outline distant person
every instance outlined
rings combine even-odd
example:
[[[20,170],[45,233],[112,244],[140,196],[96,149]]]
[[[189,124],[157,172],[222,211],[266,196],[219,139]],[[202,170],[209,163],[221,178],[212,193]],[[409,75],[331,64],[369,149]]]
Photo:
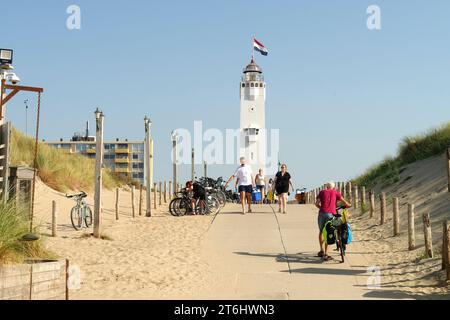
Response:
[[[318,218],[319,234],[319,238],[320,250],[318,256],[323,258],[324,261],[332,260],[332,258],[327,254],[328,246],[325,242],[322,235],[323,230],[327,221],[333,218],[333,216],[337,214],[336,204],[339,201],[343,202],[346,207],[351,207],[351,204],[345,200],[339,192],[335,190],[335,183],[331,181],[326,184],[326,189],[322,190],[319,194],[316,199],[315,205],[319,210]]]
[[[256,175],[255,180],[256,187],[259,191],[261,195],[260,205],[261,204],[262,204],[265,198],[265,177],[263,173],[263,169],[259,169],[259,173]]]
[[[291,179],[291,175],[287,171],[287,165],[283,164],[281,167],[281,171],[276,174],[274,182],[274,188],[276,193],[278,197],[279,205],[279,212],[285,214],[287,213],[287,208],[286,210],[289,193],[290,186],[294,192],[294,188]]]
[[[246,165],[246,161],[245,157],[240,157],[240,166],[232,176],[228,180],[225,185],[225,190],[228,185],[234,178],[238,178],[238,191],[240,195],[240,199],[242,207],[242,213],[244,214],[246,213],[245,206],[245,201],[247,201],[248,207],[248,212],[250,213],[252,212],[251,208],[252,200],[252,193],[254,185],[254,182],[252,170],[250,166]]]

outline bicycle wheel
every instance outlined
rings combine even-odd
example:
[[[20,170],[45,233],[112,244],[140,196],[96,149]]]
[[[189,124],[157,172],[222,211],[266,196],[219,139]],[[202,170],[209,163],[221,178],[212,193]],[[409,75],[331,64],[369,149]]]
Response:
[[[210,214],[210,210],[207,201],[201,199],[197,201],[196,206],[196,212],[200,215],[208,215]]]
[[[345,261],[345,253],[346,245],[345,245],[342,237],[341,232],[338,233],[338,237],[337,239],[340,253],[341,257],[341,263],[344,263]]]
[[[82,209],[84,210],[84,218],[85,224],[87,228],[91,227],[93,223],[93,217],[92,212],[90,208],[91,207],[86,206]]]
[[[178,216],[184,216],[190,213],[190,204],[188,200],[183,198],[180,198],[179,201],[175,207],[175,210]]]
[[[226,195],[222,190],[218,190],[217,195],[217,197],[222,208],[225,207],[227,199],[226,200]]]
[[[83,219],[82,220],[81,208],[77,206],[76,206],[71,209],[71,215],[70,213],[71,218],[71,222],[75,230],[79,231],[82,227]]]
[[[170,212],[172,216],[179,216],[179,212],[178,214],[177,209],[179,205],[179,202],[183,199],[179,198],[175,198],[170,202],[169,207],[169,212]]]
[[[208,195],[207,198],[206,202],[208,210],[207,209],[208,214],[216,214],[220,211],[221,207],[219,201],[215,195]]]

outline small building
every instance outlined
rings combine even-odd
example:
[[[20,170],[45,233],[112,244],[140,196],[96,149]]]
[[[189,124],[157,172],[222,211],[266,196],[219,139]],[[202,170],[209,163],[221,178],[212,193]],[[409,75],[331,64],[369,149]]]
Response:
[[[8,179],[9,186],[9,199],[14,199],[17,205],[23,206],[28,211],[31,205],[33,183],[34,169],[26,166],[19,166],[15,167],[9,167],[9,181]]]

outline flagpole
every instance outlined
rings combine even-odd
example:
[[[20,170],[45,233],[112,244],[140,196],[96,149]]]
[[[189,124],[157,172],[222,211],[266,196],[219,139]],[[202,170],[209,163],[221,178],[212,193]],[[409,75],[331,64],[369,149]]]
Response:
[[[253,36],[252,43],[252,61],[254,61],[254,44],[255,36]]]

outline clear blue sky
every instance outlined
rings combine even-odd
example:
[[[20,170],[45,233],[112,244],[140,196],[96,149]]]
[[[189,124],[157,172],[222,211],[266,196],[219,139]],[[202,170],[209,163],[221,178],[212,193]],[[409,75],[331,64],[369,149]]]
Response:
[[[0,47],[15,49],[15,67],[24,84],[45,87],[42,109],[41,136],[47,140],[68,139],[74,131],[82,130],[87,119],[93,122],[93,112],[98,105],[105,113],[106,138],[143,139],[143,115],[148,114],[154,122],[156,179],[170,179],[170,131],[175,128],[192,128],[194,120],[203,120],[205,128],[235,128],[239,126],[239,108],[238,85],[243,67],[250,61],[250,38],[254,35],[270,49],[269,57],[258,57],[257,61],[264,70],[267,83],[267,128],[281,128],[281,161],[287,162],[297,187],[318,185],[329,179],[341,180],[353,177],[386,155],[394,153],[401,138],[406,135],[418,133],[450,119],[450,2],[446,0],[437,1],[364,1],[265,1],[34,1],[2,1],[2,29]],[[29,98],[32,105],[36,97],[20,94],[8,104],[7,117],[20,129],[25,131],[25,111],[23,100]],[[371,3],[381,6],[382,31],[369,31],[366,26],[366,9]],[[74,3],[81,7],[82,28],[79,32],[66,29],[67,6]],[[231,174],[231,168],[213,167],[209,171],[214,176]],[[189,169],[182,167],[182,177],[189,176]]]

